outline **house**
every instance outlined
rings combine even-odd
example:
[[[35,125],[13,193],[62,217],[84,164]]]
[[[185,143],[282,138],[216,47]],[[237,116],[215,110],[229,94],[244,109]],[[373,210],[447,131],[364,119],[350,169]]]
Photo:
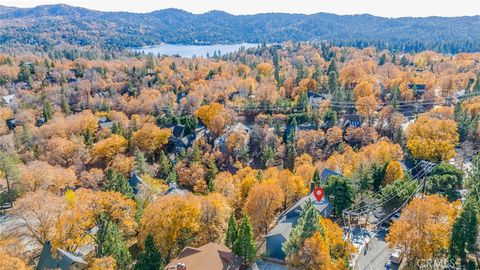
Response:
[[[227,150],[226,141],[231,134],[235,132],[245,132],[247,135],[245,139],[247,141],[244,143],[247,143],[249,139],[250,129],[242,123],[239,122],[234,125],[229,127],[225,133],[216,139],[215,138],[214,145],[222,152],[227,152]]]
[[[195,141],[203,137],[206,133],[206,128],[203,126],[199,126],[192,132],[188,134],[185,134],[185,126],[181,124],[176,124],[172,129],[172,135],[169,139],[169,143],[168,148],[170,152],[181,153],[182,149],[186,149],[192,146]]]
[[[184,136],[185,129],[185,125],[181,124],[178,124],[174,126],[172,130],[172,137],[177,138],[183,138]]]
[[[331,96],[312,92],[313,91],[309,91],[308,90],[307,95],[309,106],[313,109],[319,109],[321,105],[321,104],[324,100],[328,100],[331,99]]]
[[[249,91],[243,90],[239,90],[234,92],[229,95],[229,100],[233,100],[237,98],[248,98],[249,93],[247,92]]]
[[[106,117],[100,117],[98,121],[98,124],[101,129],[112,129],[114,123],[111,120]]]
[[[332,170],[325,168],[322,172],[320,176],[320,178],[322,182],[322,183],[326,183],[326,181],[328,177],[333,175],[334,176],[343,176],[343,175]]]
[[[143,187],[148,185],[143,179],[138,176],[136,171],[133,171],[132,170],[130,179],[128,181],[129,184],[132,188],[134,195],[135,195],[139,194],[139,190],[140,192],[143,188]]]
[[[35,125],[35,126],[39,127],[45,124],[46,122],[46,121],[45,117],[40,117],[42,118],[37,119]]]
[[[164,269],[167,270],[236,270],[240,268],[241,263],[241,259],[237,256],[227,247],[223,244],[213,243],[209,243],[198,248],[188,247],[184,248],[180,253],[178,257],[171,261]]]
[[[75,253],[68,252],[64,250],[60,249],[56,249],[54,257],[52,253],[53,248],[50,242],[47,242],[43,247],[40,257],[39,261],[36,267],[36,270],[54,269],[69,270],[74,270],[87,269],[88,263],[84,260],[85,256],[89,254],[94,248],[90,245],[82,246],[79,252]]]
[[[7,119],[6,121],[7,127],[10,129],[8,130],[12,130],[15,129],[16,125],[16,119]]]
[[[424,84],[417,84],[412,83],[408,84],[408,89],[413,90],[415,90],[414,95],[417,97],[419,97],[424,94],[424,93],[426,89],[426,85]]]
[[[347,114],[343,116],[342,129],[345,130],[350,127],[354,127],[355,128],[360,127],[363,123],[360,116],[357,114]]]
[[[282,245],[288,238],[291,232],[297,223],[304,206],[305,206],[308,201],[312,201],[314,206],[323,217],[329,217],[333,210],[333,207],[325,196],[319,202],[315,197],[312,190],[310,194],[304,197],[279,216],[277,225],[265,236],[266,242],[266,252],[268,257],[279,260],[284,260],[286,256],[282,249]]]
[[[7,105],[12,103],[14,100],[14,95],[12,94],[10,95],[8,95],[2,96],[2,98],[5,103],[6,105],[7,103]]]
[[[166,195],[179,195],[183,196],[189,193],[187,190],[178,188],[177,184],[175,183],[169,183],[169,188],[163,193],[164,197]]]

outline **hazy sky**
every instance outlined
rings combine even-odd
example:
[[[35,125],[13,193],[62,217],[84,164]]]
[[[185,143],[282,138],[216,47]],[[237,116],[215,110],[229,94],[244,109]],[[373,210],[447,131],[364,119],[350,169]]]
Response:
[[[79,6],[102,11],[116,11],[149,12],[155,10],[174,7],[196,13],[203,13],[210,10],[222,10],[234,14],[251,14],[269,12],[280,12],[312,14],[318,12],[326,12],[338,14],[361,14],[365,13],[387,17],[394,17],[413,16],[417,17],[434,16],[451,16],[480,15],[480,0],[188,0],[74,0],[0,0],[0,5],[23,7],[31,7],[44,4],[54,4],[63,3],[75,6]]]

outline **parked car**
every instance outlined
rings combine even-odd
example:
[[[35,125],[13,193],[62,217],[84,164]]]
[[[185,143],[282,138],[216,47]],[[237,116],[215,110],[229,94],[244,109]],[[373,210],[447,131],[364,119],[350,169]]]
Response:
[[[403,256],[403,252],[399,249],[394,249],[390,257],[390,261],[395,264],[400,264],[401,261]]]

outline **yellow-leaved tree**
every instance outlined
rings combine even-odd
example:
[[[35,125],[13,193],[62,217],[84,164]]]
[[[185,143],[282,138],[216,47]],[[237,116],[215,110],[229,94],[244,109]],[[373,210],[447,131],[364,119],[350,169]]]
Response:
[[[272,223],[276,213],[281,208],[284,195],[282,189],[276,184],[266,180],[265,182],[257,184],[250,190],[245,206],[245,212],[249,217],[254,231],[254,235],[257,236],[267,233],[269,228]]]
[[[447,161],[455,156],[455,147],[459,140],[456,123],[452,120],[444,120],[430,117],[422,114],[414,123],[408,126],[407,131],[407,147],[414,158],[435,161]]]
[[[127,141],[124,137],[119,135],[113,134],[113,135],[103,140],[96,143],[93,147],[91,151],[92,162],[98,162],[107,163],[112,160],[115,155],[122,153],[124,153],[127,147]]]
[[[229,122],[230,117],[227,115],[225,107],[221,104],[216,102],[210,103],[212,104],[202,106],[195,112],[195,116],[199,118],[205,125],[208,129],[212,131],[216,135],[220,135],[221,133]]]
[[[166,128],[162,129],[156,125],[152,123],[146,123],[142,128],[137,131],[133,133],[132,140],[132,145],[147,154],[151,154],[160,149],[166,144],[168,143],[168,139],[171,135],[171,130]]]
[[[403,177],[404,175],[404,173],[401,165],[400,162],[394,160],[389,163],[388,164],[385,173],[383,184],[385,185],[390,183],[394,181]]]
[[[392,224],[390,231],[386,239],[391,248],[401,248],[405,253],[407,260],[412,261],[416,259],[429,259],[434,258],[440,252],[448,249],[450,241],[450,236],[452,229],[458,210],[458,202],[450,203],[445,197],[436,194],[427,196],[424,198],[414,198],[401,213],[400,218]]]
[[[196,196],[191,194],[186,196],[176,195],[171,195],[160,197],[146,207],[140,223],[139,238],[139,243],[145,243],[145,239],[150,234],[153,238],[156,246],[160,252],[168,261],[175,257],[185,246],[192,237],[199,231],[200,227],[199,221],[201,214],[200,202]]]

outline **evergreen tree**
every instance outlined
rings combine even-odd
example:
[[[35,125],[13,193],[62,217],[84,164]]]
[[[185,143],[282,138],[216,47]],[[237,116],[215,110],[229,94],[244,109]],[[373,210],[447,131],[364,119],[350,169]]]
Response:
[[[244,264],[248,265],[249,264],[254,262],[256,257],[256,245],[253,236],[253,229],[248,217],[245,215],[238,229],[237,238],[235,242],[234,253],[243,258],[244,260]]]
[[[374,181],[372,174],[372,172],[369,168],[365,167],[362,166],[359,171],[359,172],[357,176],[358,181],[356,183],[356,187],[360,195],[360,198],[363,199],[363,195],[369,190],[370,190],[373,185]]]
[[[386,61],[386,57],[385,54],[383,54],[379,57],[378,66],[380,66],[384,65]]]
[[[207,183],[207,189],[209,192],[213,192],[214,190],[214,179],[218,172],[219,171],[215,162],[213,159],[211,159],[208,164],[208,169],[205,176]]]
[[[198,143],[195,142],[192,146],[192,149],[190,161],[192,163],[196,163],[194,162],[200,163],[202,160],[202,154],[199,146]]]
[[[379,190],[385,176],[386,168],[388,164],[380,165],[374,164],[372,168],[372,172],[373,184],[374,191],[378,191]]]
[[[144,250],[139,254],[137,261],[135,265],[135,270],[162,270],[164,265],[163,259],[155,244],[153,237],[149,235],[146,237]]]
[[[451,260],[456,261],[458,257],[460,260],[462,269],[466,268],[467,262],[467,257],[469,253],[474,255],[477,250],[476,246],[476,242],[478,234],[478,213],[474,205],[467,201],[461,213],[457,218],[454,224],[452,231],[451,240],[449,250]]]
[[[318,231],[323,231],[319,223],[320,214],[311,201],[310,200],[305,204],[297,223],[291,232],[288,238],[282,246],[282,249],[286,255],[287,259],[289,257],[293,257],[297,256],[299,250],[302,245],[307,238],[311,237],[314,233]]]
[[[315,169],[313,176],[312,181],[315,185],[317,187],[319,187],[321,184],[321,177],[320,173],[318,169]]]
[[[71,109],[69,104],[68,101],[67,97],[63,91],[62,89],[61,104],[61,106],[63,111],[66,115],[70,115],[71,113]]]
[[[124,132],[120,124],[121,123],[115,122],[114,122],[112,126],[112,133],[115,134],[122,136],[124,136]]]
[[[480,154],[478,154],[473,157],[472,164],[471,168],[469,172],[465,187],[468,191],[468,196],[472,199],[472,203],[475,205],[476,209],[480,209]]]
[[[234,213],[233,212],[228,221],[228,225],[225,240],[225,245],[231,249],[233,250],[234,248],[235,243],[237,239],[238,230],[238,226],[236,221]]]
[[[265,170],[266,169],[275,156],[275,152],[273,148],[269,145],[268,144],[264,144],[264,145],[262,148],[262,153],[261,160],[262,166]]]
[[[99,228],[97,235],[97,257],[103,257],[110,256],[114,258],[116,262],[118,269],[127,269],[130,264],[132,260],[131,255],[121,232],[117,224],[105,220]]]
[[[480,72],[479,74],[478,72],[477,77],[472,89],[475,92],[480,92]]]
[[[141,175],[145,174],[150,175],[151,173],[151,171],[148,163],[143,152],[138,149],[136,149],[135,152],[135,170]]]
[[[114,191],[119,192],[126,196],[126,197],[133,198],[133,190],[132,188],[129,184],[127,179],[119,172],[113,169],[108,169],[105,176],[105,182],[104,189],[108,191]]]
[[[158,178],[162,179],[166,179],[172,171],[173,165],[170,160],[165,154],[163,150],[162,152],[161,150],[158,163],[157,176]]]
[[[409,64],[408,60],[405,55],[402,55],[401,59],[400,57],[400,65],[403,67],[407,66]]]
[[[287,151],[285,159],[285,168],[289,169],[292,171],[293,171],[295,163],[295,158],[297,157],[297,153],[295,143],[293,142],[289,142],[287,145],[286,151]]]
[[[395,86],[392,91],[392,95],[391,104],[394,110],[397,111],[398,111],[399,106],[399,102],[398,100],[400,92],[400,90],[398,86]]]
[[[91,131],[89,130],[91,129],[87,129],[87,130],[84,136],[84,141],[87,146],[91,148],[93,145],[93,135]]]
[[[337,121],[337,113],[333,110],[329,108],[324,112],[323,116],[323,120],[324,124],[327,129],[333,126],[334,126]]]
[[[328,197],[329,200],[332,204],[334,208],[333,212],[335,216],[340,217],[343,210],[349,207],[353,204],[354,195],[352,186],[349,180],[341,176],[332,175],[327,178],[327,182],[325,187],[325,193]]]
[[[46,96],[46,95],[42,93],[41,97],[43,109],[43,117],[44,117],[46,122],[50,120],[52,118],[53,114],[53,110],[52,106],[50,102]]]

